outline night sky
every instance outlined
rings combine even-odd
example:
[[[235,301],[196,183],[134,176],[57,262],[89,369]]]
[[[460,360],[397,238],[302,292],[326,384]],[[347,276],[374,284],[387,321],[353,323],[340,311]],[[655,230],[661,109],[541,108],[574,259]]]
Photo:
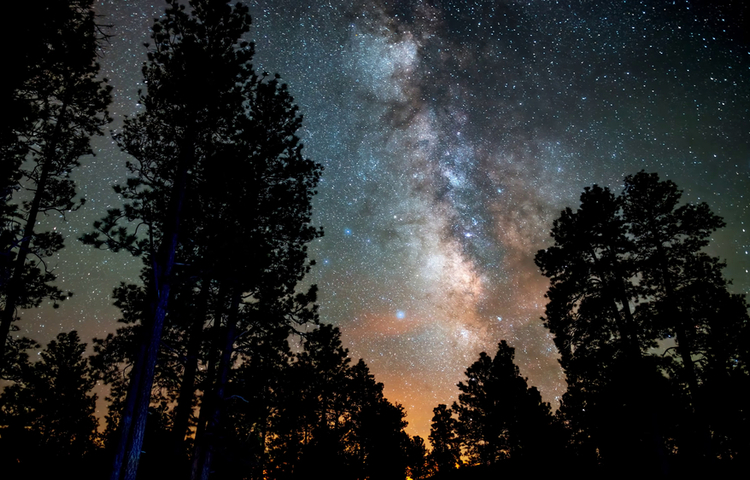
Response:
[[[315,224],[325,228],[325,236],[311,245],[311,257],[318,261],[308,281],[318,284],[321,320],[339,326],[353,359],[364,358],[390,399],[405,406],[410,433],[428,436],[433,407],[455,400],[463,373],[483,349],[493,355],[501,338],[513,346],[522,372],[554,407],[565,386],[551,339],[541,323],[547,284],[532,261],[537,250],[550,244],[550,224],[564,206],[576,207],[583,187],[596,183],[620,192],[624,176],[644,169],[676,182],[688,202],[704,201],[728,223],[716,236],[709,252],[726,260],[735,293],[750,291],[750,42],[744,30],[750,23],[744,1],[559,1],[496,2],[424,1],[270,1],[249,2],[254,26],[249,38],[256,42],[256,70],[281,74],[305,118],[302,136],[305,155],[326,166],[315,202]],[[76,292],[58,311],[47,307],[25,312],[19,325],[24,333],[44,343],[61,331],[77,329],[85,340],[114,331],[119,313],[111,304],[111,289],[122,280],[136,282],[141,263],[124,253],[97,252],[75,240],[111,207],[121,205],[110,186],[124,180],[126,159],[108,136],[95,140],[96,158],[84,158],[75,176],[87,205],[63,223],[53,217],[46,221],[67,236],[66,247],[54,262],[61,287]],[[100,62],[114,87],[113,128],[118,128],[124,115],[136,113],[140,73],[152,19],[164,10],[161,1],[98,1],[95,7],[113,36]]]

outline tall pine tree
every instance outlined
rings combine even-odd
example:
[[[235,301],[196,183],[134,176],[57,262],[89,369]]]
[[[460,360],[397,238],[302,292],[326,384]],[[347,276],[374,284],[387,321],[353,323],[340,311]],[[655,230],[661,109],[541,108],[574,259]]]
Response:
[[[669,451],[679,451],[680,461],[692,462],[721,456],[719,444],[733,443],[725,438],[716,438],[720,429],[710,424],[726,420],[710,420],[707,381],[725,386],[730,374],[745,380],[745,349],[726,338],[727,327],[739,332],[735,338],[747,336],[747,309],[744,297],[730,294],[722,274],[723,263],[703,251],[713,233],[725,223],[704,204],[681,203],[681,193],[674,183],[643,171],[625,178],[625,189],[618,195],[595,185],[584,190],[578,211],[564,210],[551,228],[554,245],[537,253],[536,262],[543,274],[551,279],[544,321],[553,334],[569,384],[561,409],[581,446],[607,463],[621,464],[629,451],[639,451],[640,464],[666,470]],[[747,415],[735,407],[736,420],[745,423]],[[713,347],[721,337],[727,347],[722,353]],[[652,354],[659,345],[666,349],[663,355]]]
[[[12,50],[9,60],[9,82],[1,99],[7,119],[0,132],[0,160],[3,170],[0,180],[0,213],[4,227],[0,233],[0,296],[2,303],[0,314],[0,374],[6,362],[6,342],[18,309],[37,306],[46,298],[56,303],[68,296],[50,282],[56,278],[43,260],[63,248],[63,237],[56,231],[38,232],[40,215],[51,213],[62,216],[77,206],[75,185],[69,176],[83,155],[92,154],[90,136],[103,134],[102,129],[110,121],[107,108],[111,100],[111,88],[99,75],[98,53],[103,36],[94,14],[91,0],[77,0],[66,2],[46,0],[27,5],[34,9],[25,15],[6,15],[6,19],[21,23],[3,30],[17,33],[29,41]],[[13,202],[21,188],[30,193],[23,202]]]
[[[221,415],[235,342],[249,316],[265,315],[269,320],[282,322],[314,320],[314,288],[306,294],[295,292],[297,284],[310,267],[305,245],[322,233],[310,225],[312,197],[322,166],[303,157],[296,131],[302,121],[287,90],[276,78],[255,75],[251,63],[254,46],[242,40],[251,25],[247,7],[214,0],[191,0],[189,12],[178,0],[170,0],[164,16],[154,22],[151,45],[143,72],[147,91],[140,95],[145,111],[125,122],[125,129],[116,137],[122,149],[135,159],[127,164],[133,176],[115,189],[125,200],[124,208],[111,210],[83,240],[96,246],[128,251],[143,257],[151,276],[145,283],[150,306],[144,320],[143,333],[120,423],[120,442],[111,478],[134,478],[137,470],[158,351],[176,280],[199,279],[201,288],[217,296],[210,302],[216,335],[209,371],[211,385],[204,391],[194,457],[194,476],[205,478],[211,465],[212,445]],[[197,333],[206,320],[199,318]],[[179,401],[188,406],[191,399]]]

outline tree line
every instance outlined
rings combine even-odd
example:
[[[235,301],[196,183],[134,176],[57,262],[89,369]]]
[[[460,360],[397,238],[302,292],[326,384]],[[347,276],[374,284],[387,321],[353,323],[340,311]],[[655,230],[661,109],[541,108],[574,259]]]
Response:
[[[32,339],[16,337],[18,311],[50,301],[57,305],[73,293],[59,290],[45,260],[64,247],[60,233],[40,230],[41,215],[72,213],[83,203],[69,174],[91,150],[90,137],[106,132],[112,92],[97,63],[108,30],[94,14],[91,0],[44,1],[14,6],[23,22],[11,30],[18,47],[8,55],[7,84],[1,91],[6,120],[0,128],[0,300],[0,375],[5,382],[0,399],[0,456],[4,479],[49,474],[65,469],[112,480],[156,478],[296,479],[319,476],[332,479],[475,478],[528,469],[600,473],[625,469],[669,475],[699,468],[733,468],[747,460],[748,416],[741,394],[748,384],[748,309],[744,296],[730,293],[721,260],[704,253],[712,233],[725,224],[704,204],[684,204],[675,184],[644,172],[629,176],[620,195],[595,185],[584,190],[578,210],[565,209],[552,226],[553,245],[537,254],[536,263],[550,282],[543,324],[552,332],[569,388],[555,413],[514,364],[515,349],[502,340],[494,357],[484,353],[467,370],[455,403],[435,407],[429,443],[405,433],[405,411],[387,400],[363,360],[353,364],[336,328],[319,322],[315,287],[302,283],[313,264],[306,247],[323,232],[311,222],[311,203],[323,166],[305,157],[297,133],[303,119],[279,76],[254,71],[248,7],[216,0],[168,1],[164,15],[153,22],[139,99],[143,108],[112,136],[127,158],[128,178],[113,187],[122,200],[79,239],[89,246],[135,256],[143,262],[140,279],[121,282],[112,294],[121,315],[118,332],[94,340],[91,357],[75,331],[59,334],[32,363],[27,351],[39,347]],[[100,432],[92,390],[98,382],[108,385],[106,423]]]
[[[122,282],[112,294],[121,315],[118,332],[94,340],[94,354],[88,358],[77,332],[61,333],[31,362],[27,351],[40,348],[32,339],[14,337],[19,309],[64,300],[73,293],[59,290],[44,260],[64,247],[60,233],[39,230],[40,216],[52,212],[64,215],[80,206],[70,174],[84,155],[92,154],[90,137],[103,134],[110,117],[111,89],[99,74],[98,56],[107,37],[88,0],[61,2],[51,0],[20,6],[18,18],[39,20],[21,27],[22,47],[14,52],[11,84],[2,94],[10,116],[2,131],[2,308],[1,376],[7,383],[0,396],[0,456],[4,478],[43,477],[67,468],[85,477],[136,478],[298,478],[321,474],[335,478],[403,478],[413,454],[424,450],[424,443],[405,434],[404,408],[387,401],[363,360],[353,365],[341,343],[339,329],[319,323],[315,286],[301,286],[314,262],[307,257],[307,245],[323,233],[311,223],[311,203],[323,167],[304,156],[298,135],[302,118],[281,78],[253,70],[254,45],[243,39],[250,27],[248,8],[216,0],[167,1],[167,9],[152,25],[139,100],[143,108],[112,136],[127,157],[128,178],[113,187],[123,205],[112,209],[79,239],[95,248],[127,253],[143,261],[140,279]],[[106,426],[100,433],[92,390],[97,383],[108,385]]]
[[[643,171],[625,177],[621,194],[596,185],[584,189],[577,211],[567,207],[553,223],[551,234],[554,244],[536,254],[535,261],[542,274],[550,279],[543,322],[553,335],[568,387],[554,415],[534,387],[529,387],[513,363],[514,350],[502,341],[494,358],[485,353],[466,371],[467,381],[459,383],[459,399],[450,408],[440,404],[434,411],[431,434],[432,457],[442,478],[488,478],[499,472],[535,470],[548,473],[569,470],[586,477],[631,475],[660,477],[737,474],[748,466],[750,414],[745,397],[750,385],[750,319],[745,295],[729,293],[730,282],[723,276],[724,262],[704,251],[714,232],[725,224],[705,203],[681,203],[682,193],[673,182]]]

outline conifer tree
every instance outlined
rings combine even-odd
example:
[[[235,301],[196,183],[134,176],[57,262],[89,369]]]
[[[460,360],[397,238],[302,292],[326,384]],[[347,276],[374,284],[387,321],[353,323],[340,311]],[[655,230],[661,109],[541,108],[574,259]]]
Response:
[[[111,87],[99,77],[99,65],[96,60],[103,36],[94,14],[91,0],[79,0],[64,2],[46,0],[33,4],[34,12],[23,16],[6,15],[15,22],[33,23],[33,27],[14,29],[30,40],[10,56],[10,81],[2,100],[7,121],[0,132],[0,160],[3,171],[0,180],[0,213],[3,225],[0,231],[0,294],[2,306],[0,313],[0,374],[6,362],[6,342],[18,309],[37,306],[45,299],[52,300],[55,305],[69,295],[50,283],[55,277],[43,260],[63,248],[63,237],[56,231],[39,232],[40,215],[52,213],[63,217],[82,203],[74,200],[76,189],[70,175],[82,156],[92,154],[89,137],[102,134],[102,129],[110,121],[107,108],[111,100]],[[17,191],[22,189],[30,191],[29,199],[19,203],[13,201]]]
[[[649,174],[642,172],[625,177],[625,186],[622,196],[623,202],[622,219],[628,226],[628,231],[634,240],[631,255],[637,262],[637,270],[641,276],[638,283],[641,296],[648,299],[652,307],[649,311],[652,321],[676,339],[685,382],[694,393],[698,388],[698,379],[693,359],[695,339],[689,326],[691,318],[680,313],[680,292],[700,279],[693,277],[691,267],[697,262],[706,261],[710,257],[701,251],[709,242],[710,234],[726,225],[723,220],[712,212],[706,203],[678,205],[682,194],[672,181],[660,181],[657,174]]]
[[[620,464],[628,451],[639,451],[642,462],[664,469],[668,450],[678,450],[686,462],[712,457],[710,444],[718,431],[709,418],[707,382],[734,373],[744,379],[744,349],[730,341],[723,353],[708,346],[725,336],[729,324],[744,339],[747,335],[747,308],[743,296],[731,295],[721,271],[725,264],[703,252],[712,234],[725,223],[704,204],[681,204],[681,192],[673,182],[642,172],[625,177],[625,187],[619,196],[595,185],[584,190],[578,210],[565,209],[554,223],[551,234],[556,244],[536,254],[536,264],[551,281],[544,321],[553,334],[569,384],[561,408],[577,439],[604,460]],[[659,342],[675,342],[675,348],[668,348],[662,357],[651,354]],[[735,409],[738,420],[746,415]],[[719,369],[705,368],[710,365],[722,365]],[[670,391],[668,380],[677,388]],[[684,410],[683,419],[674,417]]]
[[[77,332],[60,333],[40,354],[40,360],[27,367],[17,382],[7,387],[0,398],[0,421],[3,457],[17,451],[15,459],[7,458],[6,466],[16,463],[20,472],[39,471],[35,467],[41,458],[57,468],[80,466],[84,458],[96,449],[97,429],[98,421],[95,416],[96,396],[91,392],[97,382],[87,358],[83,355],[87,345],[80,342]]]
[[[453,416],[453,412],[444,404],[440,404],[433,409],[433,414],[429,439],[432,445],[432,450],[430,455],[439,473],[443,473],[449,471],[454,470],[461,465],[461,457],[460,440],[458,436],[458,426],[457,421]]]
[[[404,479],[408,468],[423,471],[424,459],[416,459],[419,442],[410,440],[405,431],[404,412],[401,406],[390,402],[384,397],[382,384],[376,381],[363,360],[352,365],[347,350],[342,346],[339,328],[323,324],[318,328],[306,333],[301,352],[295,354],[279,345],[288,341],[287,336],[277,332],[257,332],[256,342],[264,338],[270,343],[263,349],[252,349],[256,356],[237,370],[232,384],[231,423],[227,424],[225,448],[232,456],[217,465],[217,471],[227,476],[231,470],[240,478],[276,479],[320,477],[335,479],[369,478],[376,479]]]
[[[452,408],[458,415],[458,430],[468,458],[476,465],[492,465],[507,459],[529,459],[542,454],[539,447],[541,439],[548,435],[551,422],[550,406],[541,400],[541,396],[535,387],[528,387],[526,378],[522,377],[514,361],[515,350],[502,340],[494,359],[482,351],[478,360],[466,370],[466,381],[457,384],[461,393]]]
[[[146,287],[149,307],[121,421],[121,439],[111,478],[135,478],[158,352],[173,290],[178,279],[199,278],[203,289],[215,285],[211,306],[215,332],[214,363],[208,366],[210,382],[204,390],[194,456],[193,477],[204,479],[210,470],[213,440],[219,427],[236,340],[250,316],[263,314],[273,321],[308,320],[314,319],[314,288],[303,294],[294,290],[312,263],[307,260],[306,244],[322,233],[310,225],[311,200],[322,166],[303,157],[296,131],[302,121],[285,86],[275,77],[257,76],[250,63],[254,46],[242,40],[251,25],[247,7],[213,0],[191,0],[189,12],[178,0],[170,0],[164,16],[154,22],[151,45],[143,72],[147,91],[140,96],[146,110],[125,122],[125,129],[116,137],[122,149],[134,158],[127,164],[133,176],[115,189],[125,200],[124,208],[111,210],[83,240],[95,246],[128,251],[143,258],[150,272]],[[207,319],[195,319],[201,328]]]

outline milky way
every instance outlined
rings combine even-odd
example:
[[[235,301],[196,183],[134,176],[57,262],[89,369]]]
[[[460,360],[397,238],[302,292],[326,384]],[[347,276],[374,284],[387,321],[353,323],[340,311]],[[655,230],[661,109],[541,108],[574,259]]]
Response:
[[[554,406],[565,386],[551,339],[541,324],[547,282],[532,263],[535,252],[549,244],[550,224],[564,206],[576,206],[582,187],[596,183],[620,190],[623,177],[642,169],[676,181],[689,201],[706,201],[729,225],[716,236],[711,252],[727,259],[734,292],[749,291],[750,129],[749,42],[742,30],[748,19],[743,2],[630,1],[426,2],[261,1],[248,3],[253,15],[257,70],[281,73],[305,117],[302,136],[307,156],[326,166],[315,204],[315,223],[324,227],[326,235],[310,248],[317,265],[308,279],[320,287],[321,320],[340,326],[352,357],[365,359],[391,400],[405,405],[410,432],[427,437],[433,406],[455,400],[457,383],[482,349],[492,353],[502,338],[515,348],[520,369]],[[77,177],[83,194],[90,200],[85,209],[60,227],[71,236],[57,264],[61,283],[77,293],[58,311],[43,309],[24,313],[24,329],[41,341],[64,329],[78,328],[85,339],[115,330],[117,314],[108,295],[120,280],[135,281],[140,265],[124,256],[91,251],[73,240],[109,207],[119,205],[109,186],[122,180],[124,159],[108,138],[97,140],[98,157],[85,159]],[[151,19],[163,8],[158,2],[102,1],[96,7],[112,26],[113,38],[101,62],[117,91],[113,112],[118,118],[138,111],[136,92]]]

